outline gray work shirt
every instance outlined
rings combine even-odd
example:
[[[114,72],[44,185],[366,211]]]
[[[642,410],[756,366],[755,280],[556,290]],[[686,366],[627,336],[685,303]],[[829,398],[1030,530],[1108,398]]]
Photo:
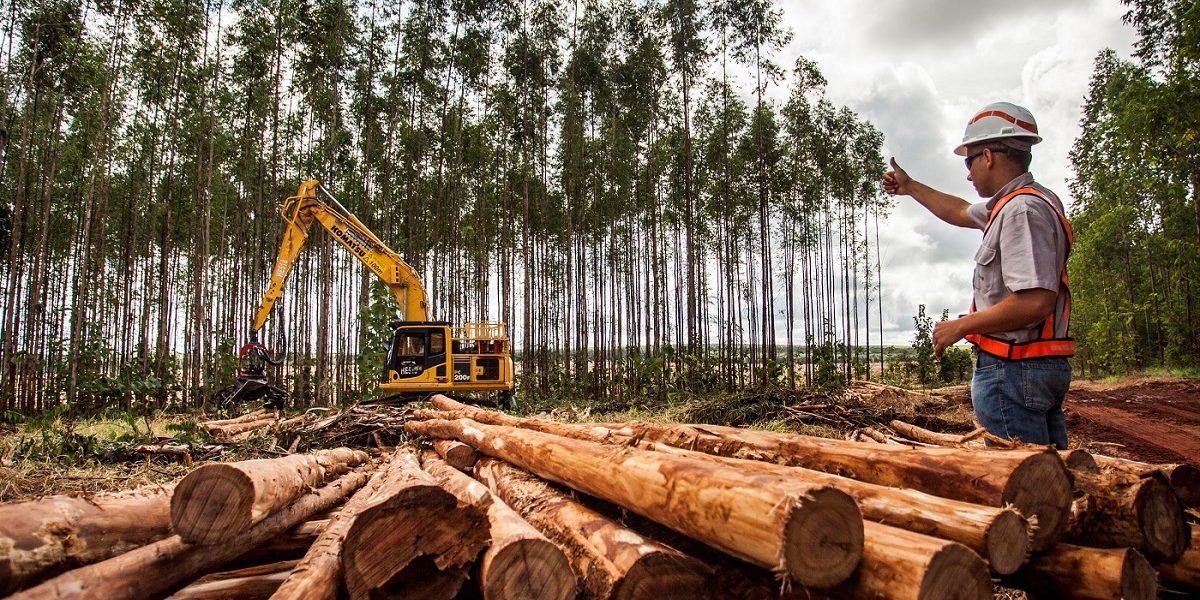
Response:
[[[1058,292],[1068,250],[1067,236],[1054,210],[1063,211],[1062,203],[1053,192],[1035,182],[1032,175],[1027,172],[1008,183],[986,202],[970,205],[967,214],[981,229],[985,227],[992,209],[999,199],[1020,187],[1030,186],[1039,190],[1053,203],[1054,208],[1034,195],[1023,194],[1012,199],[1002,208],[985,234],[975,257],[976,266],[973,281],[975,310],[983,310],[995,305],[1014,292],[1039,288]],[[1024,342],[1039,338],[1040,321],[1020,329],[990,335],[1015,342]],[[1055,311],[1055,337],[1067,337],[1067,323],[1064,317],[1066,294],[1059,294]]]

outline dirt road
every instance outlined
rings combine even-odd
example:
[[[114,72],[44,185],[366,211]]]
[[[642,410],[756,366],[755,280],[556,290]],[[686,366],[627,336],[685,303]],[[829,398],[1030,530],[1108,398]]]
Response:
[[[1073,385],[1064,408],[1068,415],[1068,430],[1072,439],[1091,451],[1149,462],[1187,462],[1200,465],[1200,381],[1176,379],[1146,379],[1110,385],[1090,382],[1079,382]]]

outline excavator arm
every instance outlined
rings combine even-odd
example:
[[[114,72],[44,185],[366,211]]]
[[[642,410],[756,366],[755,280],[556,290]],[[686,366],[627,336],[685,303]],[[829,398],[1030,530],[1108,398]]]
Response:
[[[307,180],[300,185],[295,196],[287,198],[281,206],[281,214],[287,225],[268,288],[263,297],[252,324],[252,333],[258,332],[265,324],[276,302],[282,295],[286,282],[294,267],[296,259],[308,241],[313,222],[320,223],[336,241],[362,262],[387,285],[400,307],[400,319],[406,321],[428,321],[428,296],[415,270],[376,236],[323,188],[317,180]]]

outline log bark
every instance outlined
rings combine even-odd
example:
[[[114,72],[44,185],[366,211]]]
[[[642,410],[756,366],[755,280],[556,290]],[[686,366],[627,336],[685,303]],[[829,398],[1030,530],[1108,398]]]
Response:
[[[381,481],[386,471],[380,469],[369,482],[357,491],[340,511],[330,518],[327,525],[313,542],[302,559],[273,593],[271,597],[279,599],[299,598],[319,600],[331,600],[338,597],[342,586],[342,548],[346,534],[357,515],[365,508]]]
[[[888,598],[900,600],[989,600],[992,596],[992,587],[987,568],[980,557],[963,545],[868,521],[865,525],[864,553],[860,567],[847,582],[838,587],[838,591],[850,598],[863,599]]]
[[[148,459],[151,456],[162,456],[179,460],[186,465],[192,464],[192,458],[189,446],[177,444],[164,444],[162,445],[150,444],[134,446],[129,452],[145,455]]]
[[[298,561],[294,560],[283,561],[212,574],[202,577],[168,598],[170,600],[264,600],[271,597],[292,571]]]
[[[431,451],[422,455],[423,466],[439,483],[462,501],[473,504],[487,513],[491,541],[480,562],[479,585],[485,600],[516,600],[534,597],[547,600],[569,600],[576,596],[577,579],[563,550],[549,540],[505,503],[494,497],[486,487],[448,464]]]
[[[366,452],[340,448],[309,455],[293,455],[279,458],[204,465],[192,471],[180,482],[172,496],[170,510],[172,528],[187,543],[214,544],[229,539],[283,507],[302,494],[323,482],[329,475],[343,472],[368,460]]]
[[[748,461],[708,455],[618,435],[610,428],[598,425],[581,426],[534,419],[520,419],[504,415],[488,416],[489,419],[566,437],[590,441],[624,444],[696,459],[710,460],[741,470],[753,469],[786,477],[799,473],[810,481],[843,490],[857,501],[864,518],[921,533],[959,542],[983,556],[996,574],[1010,574],[1020,567],[1029,552],[1031,530],[1029,522],[1015,510],[968,503],[911,490],[881,486],[825,473],[757,461]],[[433,417],[441,415],[466,415],[476,411],[417,412],[416,417]]]
[[[1171,484],[1185,507],[1191,507],[1200,505],[1200,470],[1189,464],[1153,464],[1101,455],[1095,455],[1095,459],[1103,468],[1109,468],[1142,476],[1146,476],[1156,471],[1162,472]]]
[[[297,560],[303,557],[308,550],[328,525],[330,518],[309,520],[294,527],[237,558],[232,564],[237,566],[248,567],[283,560]]]
[[[348,530],[343,545],[342,564],[349,596],[355,600],[380,596],[395,596],[417,598],[453,598],[467,576],[467,568],[487,542],[486,517],[475,507],[461,503],[421,469],[415,456],[406,448],[401,448],[393,457],[383,478]]]
[[[632,422],[614,430],[619,434],[727,457],[750,459],[809,468],[880,485],[912,489],[937,496],[996,507],[1013,506],[1037,525],[1030,546],[1035,551],[1048,547],[1060,537],[1067,523],[1072,498],[1070,479],[1062,461],[1054,451],[1020,449],[982,454],[978,451],[954,448],[915,448],[854,442],[798,435],[705,425],[673,425]]]
[[[1067,538],[1072,542],[1081,545],[1112,548],[1128,546],[1140,549],[1150,560],[1171,562],[1179,558],[1189,545],[1190,529],[1185,519],[1183,509],[1174,491],[1161,473],[1146,477],[1114,471],[1098,475],[1075,472],[1075,485],[1082,495],[1076,500]]]
[[[198,425],[204,429],[213,426],[219,427],[232,424],[258,421],[268,417],[274,418],[274,413],[265,409],[259,409],[243,415],[227,419],[219,419],[202,422]]]
[[[252,421],[239,422],[219,425],[205,424],[200,426],[216,439],[229,441],[235,439],[240,435],[248,433],[258,429],[266,428],[276,422],[275,416],[267,415]]]
[[[835,585],[850,575],[861,556],[862,516],[852,498],[834,488],[805,481],[800,470],[791,476],[751,472],[708,461],[561,437],[529,430],[480,424],[469,420],[449,421],[406,422],[407,431],[432,437],[459,439],[485,454],[508,461],[542,477],[612,502],[762,567],[771,568],[801,584],[822,587]]]
[[[368,476],[365,471],[357,471],[345,475],[310,494],[301,497],[285,508],[224,543],[216,545],[190,545],[176,535],[94,564],[70,571],[13,596],[13,600],[69,599],[126,600],[160,597],[178,585],[223,564],[338,503],[366,483]]]
[[[54,496],[32,501],[0,505],[0,597],[73,568],[100,561],[161,539],[170,535],[169,506],[171,486],[147,486],[137,490],[86,497]]]
[[[476,476],[502,501],[562,548],[588,597],[627,600],[646,598],[683,600],[705,596],[705,584],[710,574],[706,566],[695,559],[645,536],[587,507],[525,471],[495,458],[480,457],[475,469]]]
[[[1190,546],[1179,559],[1173,562],[1158,563],[1156,567],[1165,582],[1169,583],[1172,587],[1194,593],[1200,593],[1200,529],[1193,528]]]
[[[453,440],[433,440],[433,446],[435,451],[446,463],[455,468],[461,470],[466,470],[473,467],[478,457],[477,453],[473,448],[466,444]]]
[[[961,435],[936,432],[926,429],[898,420],[892,420],[888,425],[898,433],[916,441],[942,446],[959,447],[982,436],[984,429],[980,428],[970,433]]]
[[[1083,547],[1062,543],[1033,558],[1008,584],[1027,590],[1031,598],[1060,598],[1084,600],[1152,600],[1158,596],[1154,569],[1140,553],[1130,548],[1104,549]]]

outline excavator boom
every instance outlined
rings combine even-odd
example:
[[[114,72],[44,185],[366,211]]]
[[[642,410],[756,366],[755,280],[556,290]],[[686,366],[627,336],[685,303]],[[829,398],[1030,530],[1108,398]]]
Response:
[[[296,194],[283,201],[281,211],[286,227],[268,287],[255,314],[251,332],[254,336],[266,323],[277,301],[281,297],[299,254],[307,243],[314,223],[319,223],[338,242],[386,284],[398,303],[400,321],[393,324],[393,336],[380,386],[385,395],[420,395],[441,392],[464,391],[500,392],[504,396],[510,396],[513,389],[513,368],[505,324],[485,322],[469,323],[456,330],[447,323],[430,321],[428,295],[416,271],[345,208],[314,179],[301,183]]]
[[[386,284],[399,304],[401,320],[418,321],[428,320],[428,296],[415,270],[322,188],[317,180],[307,180],[301,184],[296,194],[283,202],[280,213],[287,224],[268,288],[255,315],[252,331],[258,332],[267,321],[276,301],[280,298],[300,252],[307,243],[313,223],[318,221],[337,242],[349,251]]]

